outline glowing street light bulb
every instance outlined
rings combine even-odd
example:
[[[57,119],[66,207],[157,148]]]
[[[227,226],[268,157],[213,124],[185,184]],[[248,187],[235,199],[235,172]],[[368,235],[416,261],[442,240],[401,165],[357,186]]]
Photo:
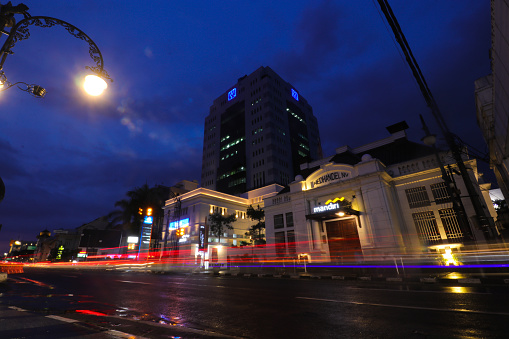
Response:
[[[103,93],[103,92],[107,87],[107,83],[101,78],[95,75],[87,75],[85,78],[84,84],[84,88],[86,92],[90,95],[95,96],[97,96]]]

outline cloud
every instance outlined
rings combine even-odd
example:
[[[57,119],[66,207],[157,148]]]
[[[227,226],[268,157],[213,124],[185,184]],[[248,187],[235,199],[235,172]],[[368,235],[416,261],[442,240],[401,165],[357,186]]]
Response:
[[[26,176],[28,174],[25,170],[22,165],[22,161],[21,154],[7,141],[3,139],[0,139],[0,174],[4,180],[11,179],[18,177]]]
[[[312,78],[316,78],[316,73],[325,68],[329,63],[329,57],[335,53],[339,48],[339,39],[338,35],[342,14],[339,6],[331,1],[323,1],[314,7],[309,8],[304,11],[292,34],[292,39],[291,47],[287,50],[279,51],[274,58],[275,65],[275,69],[282,74],[293,74],[292,81],[299,81]]]
[[[170,186],[183,179],[194,180],[200,178],[201,158],[195,154],[190,154],[189,159],[174,158],[171,152],[164,152],[159,159],[143,158],[136,159],[90,155],[87,162],[71,162],[41,169],[35,177],[10,182],[6,182],[7,192],[5,199],[0,205],[0,215],[2,215],[3,233],[12,235],[17,232],[28,235],[33,234],[27,238],[33,239],[42,229],[47,228],[51,231],[58,228],[72,229],[108,213],[115,209],[114,203],[124,198],[127,191],[147,183],[151,186],[158,184],[162,184]],[[23,204],[18,203],[23,200]]]

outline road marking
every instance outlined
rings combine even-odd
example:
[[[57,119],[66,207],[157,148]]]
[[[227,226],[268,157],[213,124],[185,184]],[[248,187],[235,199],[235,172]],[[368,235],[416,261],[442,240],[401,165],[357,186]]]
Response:
[[[138,284],[151,285],[152,283],[141,282],[133,281],[119,280],[117,280],[115,281],[127,283]]]
[[[64,322],[70,323],[74,323],[79,322],[78,320],[67,318],[62,317],[55,315],[49,315],[44,317],[48,318],[61,321]]]
[[[449,290],[438,291],[426,290],[411,290],[397,289],[379,288],[355,287],[351,286],[346,288],[356,290],[367,290],[384,291],[405,292],[409,292],[414,293],[412,292],[421,293],[436,293],[457,294],[492,294],[494,293],[488,292],[478,292],[463,290],[460,292],[453,291]],[[446,288],[450,288],[455,286],[447,286],[449,287],[444,287]],[[465,288],[466,287],[461,287],[461,288]]]
[[[10,307],[10,309],[22,312],[28,312],[26,311],[28,310],[24,309],[14,306],[8,306],[9,309]]]
[[[337,303],[359,305],[374,306],[382,307],[399,308],[408,309],[423,310],[434,311],[453,312],[468,313],[481,314],[498,315],[509,316],[509,313],[501,312],[494,312],[480,311],[464,309],[454,309],[440,308],[422,307],[414,306],[394,305],[388,304],[368,303],[362,302],[346,301],[327,299],[316,298],[306,297],[295,297],[298,299],[312,300]]]
[[[146,339],[145,337],[137,336],[132,335],[127,333],[115,330],[109,330],[104,333],[111,335],[115,337],[121,338],[125,338],[134,339],[134,338],[139,339]]]
[[[134,335],[119,331],[115,330],[108,330],[103,333],[105,333],[114,337],[118,338],[139,339],[149,339],[144,337],[138,336],[134,336]],[[49,315],[45,317],[56,320],[57,320],[68,323],[76,323],[81,322],[78,320],[62,317],[55,315]]]

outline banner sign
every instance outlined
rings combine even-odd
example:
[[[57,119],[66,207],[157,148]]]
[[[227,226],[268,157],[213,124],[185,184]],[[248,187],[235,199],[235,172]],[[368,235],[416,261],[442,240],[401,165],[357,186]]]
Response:
[[[204,225],[200,225],[199,228],[199,245],[198,247],[199,251],[206,251],[207,249],[207,240],[208,240],[206,232],[206,226]]]

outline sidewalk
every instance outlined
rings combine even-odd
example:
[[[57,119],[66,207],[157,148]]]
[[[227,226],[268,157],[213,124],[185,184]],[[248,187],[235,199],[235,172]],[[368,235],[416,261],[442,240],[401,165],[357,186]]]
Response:
[[[104,331],[98,330],[84,326],[77,326],[77,321],[56,316],[36,314],[13,306],[7,306],[0,303],[0,338],[66,338],[75,337],[99,339],[100,338],[113,338],[109,334]]]
[[[86,339],[127,338],[135,339],[154,338],[176,338],[180,337],[191,338],[236,338],[231,336],[223,335],[212,332],[193,329],[165,324],[161,324],[148,321],[123,319],[119,317],[90,315],[74,313],[67,313],[63,315],[45,315],[28,311],[14,306],[7,306],[0,303],[0,338],[4,339],[13,338],[52,338],[82,338]]]
[[[356,281],[422,283],[434,283],[468,285],[483,284],[501,285],[509,287],[509,264],[497,262],[486,262],[482,264],[468,264],[457,266],[426,265],[415,263],[408,263],[404,265],[398,262],[394,264],[386,261],[356,264],[332,265],[334,264],[288,265],[284,267],[273,265],[259,266],[255,265],[238,266],[227,269],[221,268],[210,269],[209,273],[214,275],[247,277],[305,279],[326,279]]]
[[[216,273],[214,272],[208,273],[213,275],[238,277],[255,278],[305,279],[324,279],[349,281],[370,282],[412,283],[441,284],[466,286],[483,284],[486,285],[500,285],[509,287],[509,275],[486,275],[481,276],[477,274],[465,274],[454,272],[441,275],[403,275],[395,276],[371,275],[368,273],[360,275],[351,274],[345,275],[341,275],[318,273],[309,273],[301,272],[294,274],[278,274],[256,273],[248,273],[224,271],[220,271]]]

